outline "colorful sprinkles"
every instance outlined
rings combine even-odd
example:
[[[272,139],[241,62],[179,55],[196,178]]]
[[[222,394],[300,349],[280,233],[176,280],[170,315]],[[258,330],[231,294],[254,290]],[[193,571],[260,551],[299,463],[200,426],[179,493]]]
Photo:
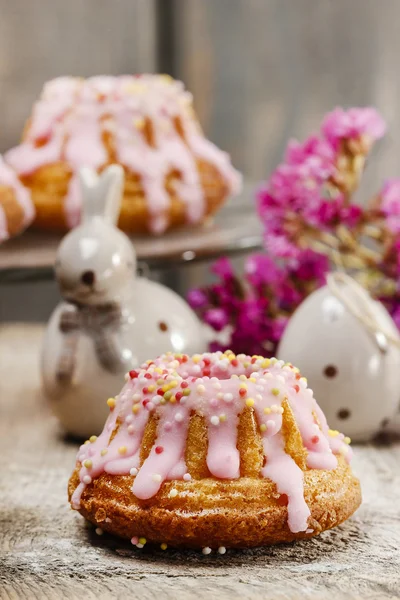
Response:
[[[246,408],[251,410],[258,425],[264,454],[264,462],[260,475],[272,480],[287,499],[289,528],[292,532],[307,531],[310,512],[304,498],[302,470],[285,450],[282,440],[282,428],[286,408],[294,414],[307,455],[306,459],[308,467],[318,469],[334,469],[337,464],[336,454],[351,459],[350,440],[337,431],[328,429],[324,415],[315,400],[306,380],[293,365],[273,358],[269,359],[259,356],[236,355],[229,351],[192,356],[168,353],[129,372],[126,385],[117,397],[108,399],[110,413],[104,429],[99,437],[93,436],[79,448],[78,459],[81,464],[80,483],[72,496],[72,506],[78,509],[83,489],[103,472],[132,476],[132,493],[144,501],[154,496],[165,481],[181,479],[188,484],[193,478],[183,459],[190,417],[194,412],[203,416],[208,428],[207,466],[212,476],[222,479],[237,479],[240,475],[240,456],[237,447],[238,414]],[[158,415],[157,439],[146,460],[140,465],[140,447],[149,415],[154,412]],[[132,538],[132,543],[139,548],[146,544],[146,538]],[[167,495],[172,499],[180,494],[174,486]],[[211,548],[205,547],[202,554],[210,554]],[[223,555],[226,550],[222,545],[217,552]],[[112,436],[118,422],[118,432]]]

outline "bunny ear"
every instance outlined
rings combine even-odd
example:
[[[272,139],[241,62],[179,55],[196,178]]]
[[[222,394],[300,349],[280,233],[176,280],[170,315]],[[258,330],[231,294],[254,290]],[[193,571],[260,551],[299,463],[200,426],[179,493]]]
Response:
[[[112,224],[116,224],[119,213],[123,186],[124,174],[122,167],[118,165],[111,165],[103,171],[99,176],[96,171],[88,167],[84,167],[79,170],[79,174],[82,196],[82,221],[85,221],[96,216],[101,216]]]

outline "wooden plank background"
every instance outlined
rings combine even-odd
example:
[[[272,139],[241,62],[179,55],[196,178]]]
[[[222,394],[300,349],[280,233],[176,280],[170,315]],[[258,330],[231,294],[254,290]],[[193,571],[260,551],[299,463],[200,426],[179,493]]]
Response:
[[[60,75],[71,75],[122,74],[155,70],[155,56],[156,52],[155,35],[154,0],[0,0],[0,151],[6,150],[18,141],[25,121],[29,114],[32,104],[39,94],[44,82]]]
[[[337,105],[376,105],[388,120],[392,133],[379,149],[367,172],[364,189],[379,185],[377,179],[400,172],[400,78],[397,74],[400,45],[397,27],[400,17],[400,2],[396,0],[251,0],[163,0],[163,18],[157,19],[157,0],[50,0],[0,0],[0,152],[17,142],[26,117],[45,80],[61,74],[90,74],[153,71],[160,65],[185,81],[194,94],[197,108],[206,131],[215,142],[232,153],[234,163],[253,181],[265,177],[280,159],[283,148],[289,136],[303,137],[318,126],[324,113]],[[167,3],[174,13],[173,28],[164,11]],[[157,56],[157,30],[162,43],[163,56]],[[166,57],[169,35],[173,61]]]
[[[376,105],[390,124],[390,134],[375,150],[364,177],[360,197],[372,195],[386,177],[400,175],[400,77],[398,73],[400,0],[68,0],[0,0],[0,152],[18,141],[23,124],[45,80],[61,74],[90,74],[156,71],[159,66],[184,80],[193,92],[200,119],[211,139],[232,154],[234,164],[253,182],[266,177],[280,160],[284,146],[291,135],[302,139],[317,127],[324,113],[337,105]],[[192,286],[207,277],[205,270],[200,267],[187,278]],[[162,37],[162,55],[157,47]]]
[[[377,105],[391,126],[391,136],[378,148],[365,176],[364,189],[376,188],[381,177],[400,175],[400,78],[398,74],[400,1],[393,0],[175,0],[177,27],[177,71],[194,93],[197,108],[206,130],[217,143],[232,153],[234,162],[252,181],[265,177],[278,162],[288,138],[293,135],[302,138],[317,127],[324,113],[338,105]]]

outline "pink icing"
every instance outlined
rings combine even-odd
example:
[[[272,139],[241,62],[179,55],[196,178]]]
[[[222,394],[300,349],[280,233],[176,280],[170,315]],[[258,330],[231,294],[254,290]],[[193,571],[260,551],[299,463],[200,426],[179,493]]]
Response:
[[[176,192],[185,204],[188,222],[195,223],[203,219],[205,212],[205,200],[195,159],[201,158],[214,165],[226,182],[229,193],[237,193],[242,185],[240,176],[231,165],[228,155],[220,150],[204,137],[191,109],[192,98],[190,93],[185,91],[182,83],[165,76],[154,75],[111,77],[107,76],[93,77],[86,80],[66,77],[56,79],[46,84],[40,99],[34,108],[26,138],[21,145],[9,151],[6,156],[8,163],[22,176],[31,174],[41,167],[65,160],[73,173],[69,188],[74,188],[77,170],[84,165],[99,169],[106,164],[108,159],[103,141],[104,132],[110,133],[115,142],[116,159],[128,169],[139,174],[146,198],[150,215],[150,228],[155,233],[160,233],[166,229],[170,199],[165,187],[165,177],[173,168],[180,172],[182,178],[176,185]],[[80,198],[75,189],[70,189],[65,200],[65,214],[68,225],[73,228],[80,220]],[[150,147],[144,133],[145,120],[151,120],[154,137],[154,147]],[[179,119],[186,140],[180,137],[174,125],[175,119]]]
[[[284,440],[282,435],[273,437],[274,433],[270,436],[263,434],[263,445],[264,453],[267,458],[267,465],[261,470],[262,475],[274,481],[280,494],[286,494],[288,498],[288,524],[291,531],[295,533],[306,530],[308,526],[308,519],[310,515],[310,511],[304,499],[303,486],[303,472],[291,457],[285,453],[284,446]]]
[[[237,440],[237,428],[238,418],[236,403],[228,407],[224,406],[222,410],[226,417],[226,421],[221,423],[217,426],[210,425],[208,429],[208,441],[207,464],[209,471],[216,477],[222,479],[235,479],[239,477],[240,458],[238,450],[236,446]]]
[[[80,80],[67,77],[61,77],[46,84],[43,91],[43,97],[46,98],[46,102],[39,102],[34,106],[32,122],[28,132],[28,139],[32,141],[52,136],[54,130],[56,126],[64,117],[68,112],[76,97]]]
[[[79,508],[81,494],[87,485],[103,472],[128,475],[134,468],[132,492],[138,499],[149,499],[157,493],[164,481],[186,478],[185,447],[190,416],[194,412],[204,416],[208,429],[207,465],[211,476],[221,479],[237,479],[240,475],[240,457],[237,447],[237,429],[239,415],[245,406],[252,406],[260,429],[265,460],[260,475],[273,480],[279,493],[288,497],[288,526],[292,532],[306,531],[310,512],[304,497],[303,472],[290,455],[285,452],[285,439],[282,433],[282,402],[287,401],[295,417],[307,454],[308,468],[332,470],[337,466],[336,454],[342,454],[350,461],[351,451],[342,433],[329,431],[325,418],[305,380],[294,367],[277,360],[218,352],[192,356],[167,354],[146,363],[138,370],[127,375],[127,382],[119,396],[111,404],[111,410],[102,433],[80,447],[77,458],[82,464],[79,484],[72,497],[73,508]],[[142,438],[149,417],[153,412],[158,415],[157,438],[148,456],[141,466],[139,455]],[[119,428],[113,440],[108,444],[118,420]]]
[[[5,156],[7,163],[20,175],[30,175],[42,166],[54,163],[60,160],[63,141],[63,136],[58,132],[54,134],[47,144],[37,148],[33,143],[29,140],[18,146],[8,151]]]
[[[28,226],[32,221],[34,217],[34,207],[31,199],[29,190],[22,185],[16,174],[4,161],[0,155],[0,185],[8,187],[12,189],[15,195],[16,200],[23,210],[24,216],[22,226],[24,228]],[[8,239],[9,235],[7,221],[5,213],[1,205],[1,197],[0,199],[0,242]]]

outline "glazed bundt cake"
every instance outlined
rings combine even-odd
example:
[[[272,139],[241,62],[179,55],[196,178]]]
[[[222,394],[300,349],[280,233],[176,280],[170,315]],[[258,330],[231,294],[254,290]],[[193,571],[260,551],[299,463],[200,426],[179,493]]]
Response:
[[[240,189],[240,177],[230,164],[229,157],[204,137],[192,106],[192,96],[181,83],[165,75],[139,75],[118,77],[104,76],[85,79],[69,77],[58,78],[46,84],[27,124],[21,145],[9,151],[6,156],[7,161],[18,173],[23,183],[30,188],[37,213],[35,223],[38,227],[63,230],[75,226],[80,220],[80,199],[77,172],[80,167],[89,166],[100,171],[111,163],[120,163],[125,169],[125,186],[119,222],[120,227],[127,231],[161,233],[167,229],[187,223],[192,224],[200,223],[219,208],[227,197]]]
[[[360,487],[349,466],[351,455],[350,440],[338,432],[329,430],[325,418],[304,378],[294,366],[275,359],[218,352],[192,356],[167,354],[127,374],[127,382],[119,396],[107,400],[111,412],[99,437],[93,436],[79,448],[76,468],[69,482],[69,496],[72,507],[101,529],[128,539],[140,547],[147,542],[176,546],[201,547],[206,554],[213,548],[223,553],[227,547],[246,547],[283,542],[315,535],[342,522],[354,512],[361,502]]]
[[[31,223],[34,217],[34,208],[31,199],[29,190],[22,185],[17,176],[11,168],[7,166],[0,155],[0,242],[20,233]]]

